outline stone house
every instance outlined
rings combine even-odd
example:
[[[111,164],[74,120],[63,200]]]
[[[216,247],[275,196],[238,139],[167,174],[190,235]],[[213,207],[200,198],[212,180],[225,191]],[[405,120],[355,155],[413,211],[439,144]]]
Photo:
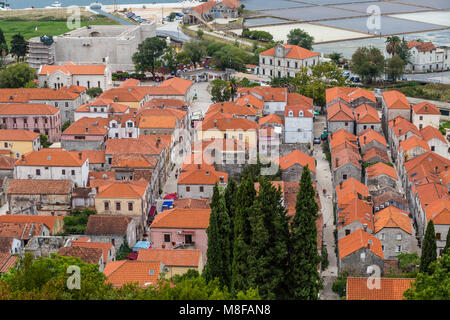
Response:
[[[96,98],[95,100],[87,104],[82,105],[74,111],[74,121],[77,121],[83,118],[108,118],[119,115],[130,114],[133,109],[132,109],[127,105],[116,103],[112,99]]]
[[[384,256],[381,241],[377,238],[364,231],[361,229],[357,229],[357,230],[344,237],[338,241],[338,252],[339,256],[338,263],[338,268],[340,272],[347,270],[353,275],[366,275],[373,272],[373,271],[368,270],[369,266],[377,266],[383,275],[384,263]]]
[[[203,260],[206,265],[207,238],[206,229],[208,229],[211,209],[190,209],[174,208],[158,214],[153,221],[150,227],[150,237],[152,240],[152,249],[197,249],[201,251]]]
[[[354,111],[349,107],[345,104],[339,101],[333,104],[332,104],[327,107],[327,123],[328,131],[333,133],[343,128],[350,133],[354,134],[355,130],[355,118]]]
[[[95,264],[99,266],[99,271],[102,272],[106,264],[102,250],[98,248],[94,248],[75,246],[68,247],[64,247],[59,249],[58,254],[62,256],[75,257],[79,258],[84,262],[88,264]]]
[[[17,214],[7,214],[0,216],[0,223],[32,223],[45,224],[49,231],[50,235],[54,236],[64,231],[64,222],[63,217],[57,216],[30,215]]]
[[[366,184],[369,188],[369,191],[373,197],[375,197],[384,193],[389,190],[395,191],[399,190],[398,183],[398,177],[395,168],[392,167],[382,162],[379,162],[370,166],[366,170]]]
[[[373,148],[366,149],[364,153],[363,154],[363,161],[368,163],[385,162],[389,162],[389,156],[386,150],[380,149],[376,147],[371,147]]]
[[[381,240],[384,257],[387,259],[394,259],[401,253],[410,253],[413,246],[414,237],[413,237],[411,221],[408,213],[399,209],[394,206],[390,206],[377,212],[374,217],[374,226],[375,224],[374,236]]]
[[[362,168],[361,164],[362,160],[359,152],[354,149],[350,147],[348,148],[344,148],[340,151],[332,152],[332,164],[333,182],[334,186],[335,186],[351,177],[361,181]]]
[[[362,104],[355,108],[355,116],[356,134],[359,134],[360,132],[369,128],[378,132],[382,131],[381,121],[377,110],[373,107],[367,104]]]
[[[17,130],[0,129],[0,147],[4,152],[8,151],[10,152],[10,156],[16,159],[20,158],[22,155],[32,151],[36,151],[41,148],[40,137],[38,133],[25,130]]]
[[[401,117],[397,117],[389,122],[388,127],[388,137],[391,151],[392,159],[396,162],[400,148],[400,141],[406,140],[412,136],[416,136],[417,138],[422,139],[420,132],[414,124],[407,120]]]
[[[75,240],[70,242],[70,246],[73,247],[94,248],[99,249],[103,252],[103,269],[109,262],[117,260],[116,259],[116,250],[114,245],[110,242],[99,242],[91,241],[91,239],[86,237],[79,237],[79,238]]]
[[[382,96],[383,94],[382,104],[384,123],[386,124],[390,121],[398,117],[401,117],[411,122],[411,108],[409,103],[404,94],[400,92],[395,90],[390,91],[383,91]]]
[[[393,206],[403,211],[409,212],[408,204],[408,200],[407,202],[405,195],[393,190],[389,190],[379,195],[372,198],[373,202],[374,212],[377,212],[381,210],[390,206]]]
[[[425,209],[427,221],[432,220],[434,224],[436,235],[437,255],[438,257],[442,256],[446,243],[447,235],[449,231],[450,225],[450,199],[440,199],[436,201],[431,202]]]
[[[326,90],[326,105],[328,106],[333,104],[337,102],[341,102],[345,104],[350,107],[355,108],[361,105],[365,104],[374,108],[377,106],[377,102],[375,96],[373,92],[362,88],[342,87],[333,87]]]
[[[127,216],[113,215],[115,216],[97,214],[89,216],[88,222],[84,234],[90,237],[91,241],[98,242],[111,242],[117,250],[126,242],[131,249],[136,244],[137,238],[137,228],[135,220]]]
[[[338,235],[338,239],[341,239],[345,237],[359,229],[362,229],[366,232],[372,233],[374,229],[373,220],[372,207],[370,203],[365,200],[359,199],[355,197],[340,210],[337,213],[338,218],[337,225]]]
[[[9,214],[39,215],[64,216],[69,214],[71,210],[71,202],[73,183],[71,180],[40,180],[18,179],[10,179],[5,187],[5,191],[8,201]]]
[[[385,138],[382,134],[372,129],[367,129],[358,133],[358,139],[361,150],[363,154],[368,150],[372,148],[376,148],[380,150],[387,151],[387,146],[388,146]]]
[[[90,150],[104,150],[106,141],[108,138],[109,120],[104,118],[87,118],[85,117],[71,124],[61,135],[61,142],[62,148],[69,151]]]
[[[397,168],[403,167],[404,162],[405,162],[430,151],[428,144],[422,139],[415,136],[412,136],[407,139],[403,141],[400,141],[400,146],[398,154],[397,163],[396,161]]]
[[[316,174],[316,169],[315,162],[316,162],[314,158],[298,150],[294,150],[294,151],[290,153],[283,157],[279,157],[279,165],[282,172],[282,180],[288,182],[299,182],[303,171],[303,168],[307,165],[311,173],[311,177],[314,182]]]

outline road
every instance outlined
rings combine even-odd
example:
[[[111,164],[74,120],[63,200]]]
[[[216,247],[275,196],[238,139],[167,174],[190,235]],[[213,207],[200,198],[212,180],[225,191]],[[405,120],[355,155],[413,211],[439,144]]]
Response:
[[[107,17],[124,25],[136,25],[131,22],[113,15],[101,10],[97,9],[89,9],[92,11],[97,13],[98,14],[103,15]]]
[[[322,150],[322,143],[314,145],[313,157],[317,160],[316,169],[317,188],[319,192],[322,210],[324,227],[323,234],[323,241],[327,248],[329,265],[326,270],[322,271],[321,275],[324,282],[324,289],[320,292],[321,300],[340,300],[340,297],[332,291],[332,285],[337,276],[337,258],[335,252],[335,240],[333,231],[334,231],[336,227],[334,223],[333,212],[333,201],[332,197],[333,193],[333,189],[329,164]],[[314,126],[314,136],[320,136],[325,126],[325,116],[316,116]],[[323,189],[327,190],[325,196],[322,191]]]
[[[406,76],[407,80],[412,81],[416,80],[417,81],[422,81],[436,83],[450,84],[450,71],[446,71],[444,72],[429,73],[419,74],[407,74]]]
[[[224,35],[222,31],[212,32],[207,31],[203,30],[204,34],[206,34],[214,37],[219,38],[232,42],[236,41],[241,44],[251,47],[254,45],[252,44],[254,43],[243,40],[226,36],[227,35]],[[196,25],[192,26],[187,27],[191,30],[195,31],[199,30],[198,26]]]

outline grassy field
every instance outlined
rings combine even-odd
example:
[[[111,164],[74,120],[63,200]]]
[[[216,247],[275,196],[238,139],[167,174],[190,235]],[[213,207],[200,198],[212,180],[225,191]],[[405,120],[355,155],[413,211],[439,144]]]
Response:
[[[67,20],[73,13],[67,12],[67,9],[35,9],[33,10],[13,10],[0,12],[0,27],[3,31],[7,42],[9,43],[13,35],[20,33],[24,36],[26,40],[37,36],[48,35],[55,36],[71,31],[67,25]],[[80,18],[81,26],[92,25],[117,25],[118,23],[106,17],[99,15],[95,15],[83,9],[82,8]],[[69,22],[74,23],[71,19]],[[37,26],[37,31],[34,30]]]

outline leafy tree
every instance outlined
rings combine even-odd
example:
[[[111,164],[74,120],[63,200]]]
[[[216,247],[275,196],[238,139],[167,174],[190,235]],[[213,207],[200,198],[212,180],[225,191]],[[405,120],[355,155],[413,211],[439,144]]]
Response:
[[[69,126],[70,128],[71,123],[70,120],[67,120],[62,126],[62,127],[61,131],[64,132]]]
[[[241,290],[246,290],[249,288],[248,277],[249,279],[248,257],[249,247],[251,236],[251,227],[249,218],[251,214],[252,205],[256,196],[253,179],[250,177],[246,177],[239,185],[236,196],[234,224],[233,260],[232,263],[232,276],[231,287],[234,293]]]
[[[404,62],[398,55],[394,55],[394,56],[386,61],[386,72],[393,81],[395,83],[398,77],[402,75],[404,71],[405,67],[405,63]]]
[[[97,87],[93,87],[86,90],[86,94],[92,99],[97,97],[101,95],[103,92],[102,88]]]
[[[289,33],[287,37],[287,43],[290,44],[299,46],[309,50],[312,50],[312,44],[314,40],[314,38],[305,31],[301,29],[297,28],[298,29],[292,29]]]
[[[17,61],[18,61],[26,55],[27,51],[27,43],[23,36],[20,33],[13,36],[10,43],[10,53],[14,56],[16,57]]]
[[[420,272],[417,276],[416,280],[412,283],[411,287],[404,292],[404,297],[408,300],[450,300],[450,254],[444,253],[438,260],[431,263],[428,267],[429,272]]]
[[[411,57],[412,55],[410,50],[408,47],[408,42],[403,38],[397,50],[397,55],[404,61],[405,65],[411,63]]]
[[[3,32],[1,28],[0,29],[0,68],[3,64],[3,59],[8,55],[9,51],[9,49],[5,38]]]
[[[81,211],[77,210],[76,210],[70,215],[64,217],[64,225],[66,232],[66,234],[83,234],[87,225],[88,220],[90,215],[96,214],[95,210],[94,210],[86,208]]]
[[[273,37],[269,32],[258,30],[253,30],[251,31],[247,28],[243,30],[242,35],[243,37],[261,41],[269,42],[273,41]]]
[[[177,58],[177,54],[174,48],[169,46],[170,47],[167,47],[164,54],[161,59],[162,59],[164,65],[169,73],[174,72],[176,72],[179,62],[178,64]]]
[[[334,52],[333,52],[329,54],[329,58],[336,64],[338,65],[340,64],[340,60],[342,57],[342,53]]]
[[[47,148],[51,146],[53,144],[49,142],[48,141],[48,136],[44,134],[40,134],[40,139],[41,145],[43,148]]]
[[[169,16],[168,15],[169,21],[173,21],[176,17],[176,13],[175,12],[171,12]]]
[[[132,251],[133,250],[129,247],[128,242],[125,236],[123,238],[123,242],[116,254],[116,260],[124,260]]]
[[[415,271],[416,267],[416,266],[420,264],[420,258],[418,254],[416,253],[411,254],[405,253],[401,253],[397,256],[398,260],[398,265],[399,269],[403,272],[411,272]]]
[[[290,297],[294,299],[309,300],[317,300],[319,291],[321,287],[321,280],[318,270],[318,266],[321,260],[317,250],[317,235],[316,222],[318,209],[318,205],[315,199],[315,192],[312,182],[309,167],[305,166],[302,173],[296,203],[296,212],[291,225],[290,240],[289,269],[289,279]]]
[[[431,270],[430,266],[437,258],[437,250],[435,230],[433,221],[430,219],[427,226],[424,238],[422,249],[422,253],[420,265],[420,270],[419,268],[420,273],[426,273],[431,274]]]
[[[28,83],[33,81],[36,77],[36,73],[35,69],[31,68],[27,63],[17,63],[19,64],[14,64],[7,67],[4,70],[0,71],[0,88],[21,88],[26,87]]]
[[[384,57],[379,49],[371,46],[372,47],[362,47],[358,48],[352,56],[352,64],[351,68],[353,72],[359,75],[364,83],[372,83],[376,77],[381,75],[384,70]]]
[[[183,49],[187,54],[187,55],[192,63],[196,66],[197,64],[201,62],[202,58],[206,57],[207,53],[205,47],[199,44],[201,43],[197,42],[188,42],[183,45]]]
[[[198,29],[196,34],[198,39],[201,39],[199,40],[203,39],[204,32],[202,31],[204,30]]]
[[[210,223],[206,231],[208,237],[207,258],[207,262],[203,272],[206,280],[209,281],[218,278],[222,286],[230,287],[231,279],[231,245],[230,241],[231,237],[230,220],[226,206],[224,194],[219,195],[219,189],[217,183],[214,188],[214,193],[211,205]]]
[[[228,87],[228,86],[227,82],[221,79],[216,79],[212,81],[208,87],[208,91],[210,92],[211,96],[211,100],[215,103],[221,102],[230,101],[231,97],[231,93]]]
[[[190,59],[189,54],[185,51],[180,51],[176,56],[176,63],[179,65],[186,65],[190,63]]]
[[[258,288],[260,294],[263,299],[284,299],[288,297],[288,291],[286,287],[286,279],[288,267],[288,244],[289,238],[288,219],[286,215],[286,210],[282,204],[282,200],[281,191],[273,186],[265,177],[260,179],[259,191],[253,204],[250,218],[251,232],[250,244],[248,253],[249,275],[249,280],[250,287]]]
[[[227,186],[225,190],[224,195],[225,203],[228,214],[230,218],[230,246],[231,250],[230,255],[230,265],[232,264],[233,256],[234,234],[234,223],[236,208],[236,197],[238,189],[237,183],[233,178],[229,178]]]
[[[155,67],[157,64],[158,59],[162,56],[167,45],[166,41],[157,37],[152,37],[144,40],[138,47],[138,51],[132,55],[132,59],[135,66],[136,72],[143,72],[150,71],[154,75]]]

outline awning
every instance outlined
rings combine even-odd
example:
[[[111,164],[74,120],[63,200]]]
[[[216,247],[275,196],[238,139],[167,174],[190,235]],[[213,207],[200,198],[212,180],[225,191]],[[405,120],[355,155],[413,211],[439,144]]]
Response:
[[[189,234],[193,234],[196,232],[192,231],[182,231],[183,232],[180,234],[184,235]]]
[[[149,216],[154,216],[156,212],[156,206],[152,205],[149,212]]]
[[[178,196],[177,193],[171,193],[167,194],[167,195],[162,198],[164,199],[171,199],[178,200]]]

